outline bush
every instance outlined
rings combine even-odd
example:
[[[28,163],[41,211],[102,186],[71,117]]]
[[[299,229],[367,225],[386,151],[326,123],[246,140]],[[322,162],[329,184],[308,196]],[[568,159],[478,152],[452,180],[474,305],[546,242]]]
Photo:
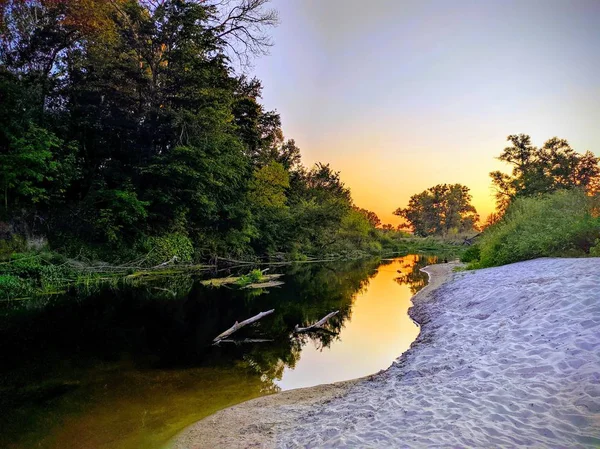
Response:
[[[172,233],[161,236],[151,237],[144,240],[143,246],[146,251],[150,253],[148,262],[153,265],[159,264],[167,261],[176,256],[179,262],[191,262],[194,254],[194,248],[190,239],[186,235],[178,233]]]
[[[510,205],[506,213],[500,221],[486,229],[479,242],[480,260],[471,264],[471,268],[491,267],[539,257],[556,256],[584,256],[595,250],[595,242],[600,236],[600,221],[595,204],[599,199],[588,196],[581,190],[565,190],[534,197],[519,198]]]
[[[600,257],[600,239],[596,239],[595,244],[594,246],[590,248],[590,256],[596,257]]]
[[[262,271],[259,269],[254,269],[249,273],[240,277],[237,282],[238,285],[243,287],[244,286],[255,283],[261,282],[264,278]]]
[[[24,238],[13,234],[10,238],[6,239],[0,239],[0,260],[8,260],[14,252],[19,252],[26,250],[26,242]]]
[[[477,261],[480,259],[480,249],[478,245],[471,245],[465,250],[460,258],[461,262],[468,263],[472,262]]]
[[[26,281],[16,276],[12,275],[2,274],[0,277],[0,299],[8,299],[15,298],[21,296],[28,295],[32,290],[32,286]]]

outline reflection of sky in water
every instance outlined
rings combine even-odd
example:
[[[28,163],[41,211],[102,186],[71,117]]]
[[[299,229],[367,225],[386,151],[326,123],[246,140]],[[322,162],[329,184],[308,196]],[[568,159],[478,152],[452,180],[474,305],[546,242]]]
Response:
[[[294,369],[286,368],[280,381],[275,381],[282,390],[299,388],[352,379],[375,373],[390,366],[395,359],[407,350],[418,334],[419,330],[407,313],[412,295],[408,285],[404,284],[400,285],[395,279],[399,277],[398,269],[407,274],[411,269],[416,256],[408,256],[396,260],[389,264],[380,266],[376,275],[371,279],[366,289],[355,296],[350,319],[346,321],[338,339],[333,341],[330,347],[321,349],[310,339],[302,349],[299,360]]]
[[[61,302],[27,312],[25,321],[23,311],[6,317],[7,324],[0,327],[0,356],[8,362],[0,366],[0,447],[63,449],[101,448],[122,449],[158,449],[186,426],[218,410],[273,391],[274,381],[278,388],[289,389],[361,377],[388,367],[414,340],[419,331],[407,315],[411,297],[410,286],[416,291],[426,276],[417,269],[435,260],[419,260],[419,256],[407,256],[379,266],[377,259],[329,264],[302,264],[288,268],[282,288],[252,292],[233,289],[207,289],[197,286],[190,277],[170,277],[139,285],[124,285],[120,288],[104,287],[88,293],[73,291]],[[310,324],[337,308],[343,313],[329,324],[344,322],[338,338],[333,336],[331,346],[320,351],[306,334],[301,342],[291,339],[294,324]],[[241,330],[237,338],[266,338],[274,341],[254,344],[211,346],[212,339],[236,321],[273,308],[277,310],[273,315]],[[177,292],[176,296],[165,292],[164,288]],[[329,338],[322,338],[318,343],[329,342]]]

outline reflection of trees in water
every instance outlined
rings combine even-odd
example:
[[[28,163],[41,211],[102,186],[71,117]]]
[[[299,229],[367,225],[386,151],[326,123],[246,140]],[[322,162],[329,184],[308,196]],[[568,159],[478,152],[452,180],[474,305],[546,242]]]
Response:
[[[429,256],[415,255],[413,258],[414,263],[409,263],[402,268],[410,271],[402,272],[399,270],[400,275],[394,280],[401,285],[408,285],[412,294],[416,294],[420,290],[425,287],[428,281],[428,275],[420,269],[438,262],[438,257],[434,256]]]
[[[248,380],[240,381],[266,392],[277,391],[273,380],[281,378],[286,367],[295,368],[305,344],[314,344],[321,348],[331,346],[351,316],[354,297],[367,287],[381,262],[376,260],[314,264],[300,264],[285,268],[284,286],[262,291],[205,288],[188,276],[172,277],[69,292],[64,298],[55,298],[45,307],[2,312],[3,323],[0,327],[0,354],[4,355],[0,369],[0,409],[15,411],[23,416],[32,416],[39,409],[38,400],[56,392],[47,390],[58,385],[77,385],[76,389],[61,391],[61,397],[95,402],[96,383],[115,385],[129,378],[130,373],[171,372],[174,379],[181,368],[226,370]],[[235,322],[273,308],[275,313],[236,332],[235,338],[261,338],[274,340],[266,343],[212,346],[212,339]],[[300,335],[293,334],[294,325],[308,326],[334,310],[341,311],[326,324],[329,331]],[[122,388],[121,392],[133,391],[127,401],[141,401],[145,394],[141,390],[155,388],[151,381],[142,387],[138,381],[133,388]],[[40,421],[32,418],[13,428],[23,432],[39,427]],[[26,384],[32,395],[25,402],[19,390]],[[4,415],[10,425],[12,417],[7,411]],[[61,414],[57,404],[52,413]],[[81,409],[86,410],[88,404],[82,402]],[[3,426],[0,418],[0,434]]]
[[[92,371],[96,365],[124,359],[137,368],[172,368],[188,366],[226,366],[253,361],[252,367],[272,379],[281,376],[281,363],[294,368],[307,337],[297,338],[292,332],[295,325],[308,326],[335,309],[341,311],[328,322],[329,333],[313,333],[309,337],[321,347],[329,346],[342,329],[346,320],[350,319],[353,297],[366,286],[379,264],[377,260],[315,264],[299,264],[286,268],[283,287],[258,292],[250,290],[204,288],[188,276],[172,277],[84,290],[76,290],[40,309],[6,313],[6,325],[0,328],[0,350],[5,357],[0,372],[6,381],[20,378],[24,371],[30,383],[42,382],[52,377],[55,367],[58,375],[64,363]],[[249,345],[233,345],[211,346],[212,339],[235,322],[272,308],[276,309],[274,314],[237,332],[236,338],[269,338],[274,342]]]
[[[265,334],[259,334],[259,329],[254,329],[255,335],[267,336],[275,341],[269,343],[252,347],[245,355],[245,359],[252,368],[264,375],[269,382],[282,378],[285,367],[294,368],[300,359],[302,347],[307,344],[313,343],[319,348],[329,347],[338,337],[346,321],[351,317],[352,305],[354,297],[367,286],[371,277],[375,275],[379,260],[324,264],[298,264],[289,269],[285,277],[285,283],[281,289],[270,290],[268,294],[254,299],[258,302],[265,302],[264,309],[271,305],[277,309]],[[296,335],[293,331],[295,325],[305,327],[317,321],[334,310],[341,311],[329,320],[326,326],[327,331],[319,331]]]

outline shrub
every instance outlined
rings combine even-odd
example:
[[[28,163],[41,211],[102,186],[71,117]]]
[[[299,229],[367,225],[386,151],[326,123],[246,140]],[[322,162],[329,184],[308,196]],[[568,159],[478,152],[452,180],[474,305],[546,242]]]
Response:
[[[262,281],[264,277],[262,271],[259,269],[254,269],[249,273],[240,277],[236,283],[240,286],[245,286],[250,284],[257,283]]]
[[[167,261],[176,256],[179,262],[191,262],[194,254],[194,248],[192,242],[186,235],[178,233],[172,233],[164,235],[146,238],[139,249],[150,253],[148,262],[153,265],[159,264]]]
[[[21,296],[29,294],[32,290],[32,286],[30,286],[28,282],[14,275],[2,274],[0,277],[0,298],[5,299],[15,298]]]
[[[26,248],[26,242],[24,238],[16,235],[12,235],[9,239],[4,239],[0,238],[0,260],[6,260],[10,258],[13,253],[18,252],[24,251]]]
[[[480,249],[478,245],[471,245],[464,251],[460,258],[461,262],[468,263],[472,262],[477,261],[480,259]]]
[[[581,256],[589,254],[600,234],[600,221],[594,203],[597,199],[586,195],[582,190],[559,191],[549,194],[532,197],[520,198],[514,201],[500,221],[486,229],[479,242],[480,260],[472,264],[472,268],[496,266],[539,257],[554,256]]]
[[[594,246],[590,248],[590,256],[596,257],[600,257],[600,239],[596,239],[595,244]]]

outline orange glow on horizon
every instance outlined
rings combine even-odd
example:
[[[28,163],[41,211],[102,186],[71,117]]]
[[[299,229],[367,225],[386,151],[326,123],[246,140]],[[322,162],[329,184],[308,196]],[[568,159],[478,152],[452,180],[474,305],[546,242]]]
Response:
[[[478,143],[473,143],[471,148],[458,148],[443,141],[443,137],[430,140],[420,144],[416,141],[402,150],[393,151],[389,148],[400,147],[402,140],[397,133],[390,133],[386,136],[379,130],[372,130],[369,135],[379,135],[379,140],[371,151],[367,149],[374,144],[368,139],[353,139],[349,136],[323,142],[311,142],[312,138],[307,139],[307,146],[303,147],[304,163],[309,166],[316,162],[328,162],[334,170],[341,172],[341,179],[351,190],[353,200],[357,206],[373,211],[377,214],[383,224],[400,225],[404,220],[393,214],[396,209],[406,207],[411,196],[438,184],[462,184],[468,187],[473,198],[472,202],[480,216],[480,221],[484,222],[489,214],[495,211],[495,199],[489,173],[495,170],[507,171],[508,167],[495,159],[505,145],[505,136],[499,135],[496,143],[488,143],[486,152],[480,149]],[[434,148],[447,146],[447,150],[442,153]],[[344,152],[330,150],[344,148]],[[309,150],[314,146],[316,151]],[[328,159],[323,160],[323,154]]]
[[[496,208],[489,172],[499,170],[509,172],[510,168],[495,159],[502,152],[509,134],[528,133],[537,147],[554,136],[567,140],[579,154],[589,150],[600,156],[600,85],[598,81],[600,37],[596,19],[600,11],[600,2],[554,2],[543,9],[535,2],[418,2],[375,2],[367,8],[357,0],[302,1],[272,0],[273,6],[280,11],[281,24],[273,33],[274,44],[270,56],[257,59],[255,72],[264,85],[263,96],[265,107],[280,112],[285,136],[294,139],[301,150],[304,164],[329,163],[351,190],[355,205],[375,212],[383,222],[397,225],[402,220],[392,214],[395,209],[406,206],[411,196],[437,184],[461,184],[470,188],[474,205],[483,221]],[[530,70],[515,70],[509,61],[525,61]]]

